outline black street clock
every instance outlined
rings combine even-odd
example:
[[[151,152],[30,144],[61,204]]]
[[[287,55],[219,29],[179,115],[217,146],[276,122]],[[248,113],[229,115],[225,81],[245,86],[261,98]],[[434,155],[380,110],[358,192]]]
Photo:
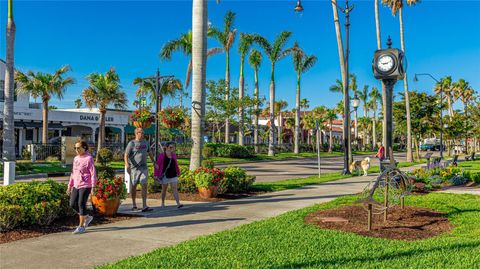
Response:
[[[372,66],[375,79],[388,80],[402,80],[405,74],[404,57],[403,51],[393,48],[384,49],[375,51]]]

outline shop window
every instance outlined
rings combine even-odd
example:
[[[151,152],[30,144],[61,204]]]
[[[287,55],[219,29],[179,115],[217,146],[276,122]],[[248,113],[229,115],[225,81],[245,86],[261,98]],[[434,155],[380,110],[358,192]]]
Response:
[[[25,133],[25,140],[29,141],[33,141],[33,129],[27,129]]]

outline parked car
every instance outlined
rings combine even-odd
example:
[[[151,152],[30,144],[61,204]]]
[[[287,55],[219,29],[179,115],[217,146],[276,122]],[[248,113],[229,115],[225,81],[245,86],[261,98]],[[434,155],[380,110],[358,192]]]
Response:
[[[424,151],[435,151],[437,147],[435,146],[437,145],[431,144],[422,144],[420,147],[421,150]]]

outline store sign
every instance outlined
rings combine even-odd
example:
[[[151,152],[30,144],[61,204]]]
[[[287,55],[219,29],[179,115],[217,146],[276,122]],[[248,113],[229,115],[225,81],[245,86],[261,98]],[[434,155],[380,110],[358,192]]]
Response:
[[[97,115],[79,115],[80,121],[93,121],[98,122],[99,120],[99,116]],[[114,117],[106,117],[105,120],[107,122],[114,122]]]

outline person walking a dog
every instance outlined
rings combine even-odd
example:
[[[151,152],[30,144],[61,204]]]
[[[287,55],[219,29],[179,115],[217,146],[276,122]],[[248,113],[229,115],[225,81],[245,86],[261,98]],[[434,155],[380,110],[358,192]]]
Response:
[[[377,145],[379,149],[374,157],[379,159],[380,165],[380,171],[383,172],[384,168],[382,161],[384,161],[386,157],[385,152],[385,148],[380,141],[379,143],[378,141]]]

